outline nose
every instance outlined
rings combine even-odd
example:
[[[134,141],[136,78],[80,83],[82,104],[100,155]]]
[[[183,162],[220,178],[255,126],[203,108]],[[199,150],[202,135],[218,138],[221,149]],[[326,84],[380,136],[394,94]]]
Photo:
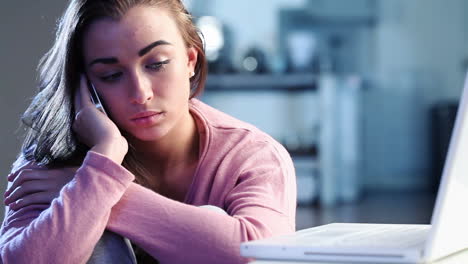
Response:
[[[143,74],[140,74],[136,73],[132,78],[130,87],[131,85],[130,94],[131,102],[137,104],[144,104],[149,101],[153,99],[154,94],[153,93],[152,84],[150,78],[149,78]]]

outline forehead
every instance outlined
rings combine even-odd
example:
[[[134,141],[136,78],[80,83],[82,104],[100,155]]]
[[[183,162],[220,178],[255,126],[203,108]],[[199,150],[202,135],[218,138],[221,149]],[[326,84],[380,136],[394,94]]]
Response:
[[[104,53],[115,56],[123,52],[131,52],[136,54],[140,49],[157,40],[165,40],[177,47],[183,47],[183,41],[175,21],[165,9],[159,7],[147,6],[135,6],[126,12],[122,18],[118,20],[107,18],[100,19],[92,23],[84,33],[83,44],[85,57],[106,55]]]

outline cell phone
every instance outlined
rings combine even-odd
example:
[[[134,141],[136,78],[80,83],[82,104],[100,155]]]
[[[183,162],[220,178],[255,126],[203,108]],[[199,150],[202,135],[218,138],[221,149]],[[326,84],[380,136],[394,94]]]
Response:
[[[91,100],[97,109],[106,115],[107,115],[103,105],[97,92],[94,85],[89,81],[88,80],[88,85],[91,96],[90,97]]]

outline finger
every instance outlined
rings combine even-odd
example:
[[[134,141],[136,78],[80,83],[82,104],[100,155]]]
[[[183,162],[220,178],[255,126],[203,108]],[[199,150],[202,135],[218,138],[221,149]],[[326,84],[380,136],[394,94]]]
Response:
[[[74,100],[75,114],[76,114],[80,111],[82,107],[80,91],[81,91],[81,87],[85,81],[85,79],[84,75],[81,75],[80,78],[80,83],[78,88],[76,90],[75,88],[74,96]]]
[[[39,204],[50,204],[57,196],[58,195],[48,192],[37,192],[39,193],[35,193],[27,195],[13,203],[10,204],[9,207],[14,210],[18,210],[22,208],[30,205]]]
[[[13,189],[13,191],[5,198],[4,202],[7,206],[8,205],[15,202],[20,199],[29,194],[46,191],[48,190],[48,185],[43,181],[28,181],[17,187]]]
[[[89,90],[87,78],[83,75],[81,79],[80,90],[81,106],[82,108],[87,107],[93,106],[93,104],[91,100],[91,95]]]
[[[29,169],[43,169],[44,167],[37,164],[31,161],[26,163],[14,171],[12,172],[8,175],[7,180],[11,182],[14,181],[14,180],[22,170]]]
[[[19,186],[25,182],[27,181],[36,180],[40,180],[47,179],[47,174],[49,171],[45,169],[22,169],[18,174],[11,182],[12,182],[12,184],[5,193],[4,195],[5,197],[8,195]]]
[[[5,197],[13,190],[19,185],[27,179],[26,175],[31,171],[33,170],[31,169],[23,169],[17,171],[19,172],[11,174],[11,176],[9,176],[9,181],[11,184],[9,188],[6,191],[4,195]]]

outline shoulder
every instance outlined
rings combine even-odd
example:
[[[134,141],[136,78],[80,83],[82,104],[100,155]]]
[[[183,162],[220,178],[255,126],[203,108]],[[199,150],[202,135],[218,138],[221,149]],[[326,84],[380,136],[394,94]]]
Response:
[[[284,148],[273,138],[253,125],[238,119],[210,106],[197,99],[192,99],[190,105],[191,112],[196,115],[198,128],[201,133],[205,133],[211,141],[219,141],[223,144],[229,143],[231,141],[238,143],[247,143],[252,144],[256,143],[260,145],[269,145],[283,150]]]
[[[201,101],[197,99],[192,99],[190,102],[190,109],[204,125],[210,126],[211,128],[224,129],[231,129],[258,130],[256,127],[248,123],[240,120],[221,111],[208,105]]]
[[[273,163],[280,166],[292,166],[292,162],[289,154],[283,146],[269,135],[253,125],[235,118],[196,99],[191,99],[191,110],[197,117],[199,123],[199,127],[205,135],[206,138],[204,146],[205,152],[210,156],[219,159],[226,159],[241,167],[239,163],[249,164],[253,161]]]
[[[273,138],[253,125],[227,114],[204,103],[196,99],[192,99],[190,108],[191,112],[195,114],[199,128],[203,132],[216,135],[220,134],[224,136],[230,136],[234,137],[241,135],[248,138],[246,139],[254,140],[276,142]]]

